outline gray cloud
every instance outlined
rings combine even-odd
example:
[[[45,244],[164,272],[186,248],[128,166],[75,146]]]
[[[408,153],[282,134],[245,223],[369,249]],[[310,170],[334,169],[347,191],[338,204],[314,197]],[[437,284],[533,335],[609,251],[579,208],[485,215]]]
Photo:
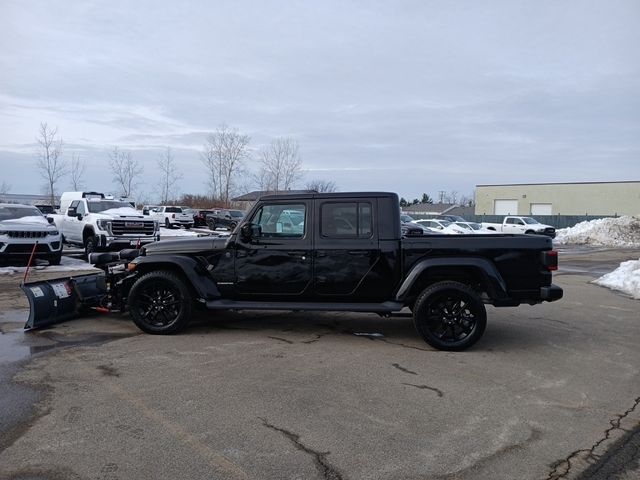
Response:
[[[185,171],[183,191],[203,191],[199,152],[207,134],[223,121],[251,135],[254,152],[275,136],[291,135],[299,141],[308,175],[334,179],[341,189],[388,189],[411,197],[444,189],[468,192],[478,183],[640,179],[640,55],[639,4],[633,0],[605,2],[588,1],[400,2],[183,2],[177,3],[89,1],[53,10],[47,1],[5,2],[0,8],[0,114],[0,172],[16,191],[33,191],[32,175],[24,175],[24,169],[33,169],[34,137],[41,120],[58,126],[68,148],[91,160],[90,176],[95,188],[111,189],[105,154],[114,144],[130,150],[145,164],[147,188],[152,191],[155,159],[163,146],[170,145],[178,151]]]

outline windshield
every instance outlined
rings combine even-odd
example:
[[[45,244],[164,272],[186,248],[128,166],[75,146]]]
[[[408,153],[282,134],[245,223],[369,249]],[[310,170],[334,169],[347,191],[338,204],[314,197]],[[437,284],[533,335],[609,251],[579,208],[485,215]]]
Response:
[[[0,221],[14,219],[25,217],[38,217],[43,218],[42,213],[38,209],[34,207],[24,206],[6,206],[4,207],[0,207]]]
[[[128,203],[119,201],[111,200],[101,200],[97,201],[87,201],[89,212],[92,213],[98,213],[106,210],[120,208],[131,208],[131,205]]]
[[[401,214],[401,221],[406,223],[411,222],[415,221],[414,220],[412,217],[406,214]]]
[[[537,224],[540,223],[536,220],[530,217],[522,217],[522,219],[525,223],[526,224]]]
[[[231,217],[240,218],[244,217],[244,212],[235,210],[230,210],[229,213]]]
[[[469,223],[466,225],[468,225],[474,230],[481,230],[482,228],[482,226],[478,223]]]
[[[453,223],[446,220],[440,220],[438,221],[442,226],[447,227],[452,224]]]

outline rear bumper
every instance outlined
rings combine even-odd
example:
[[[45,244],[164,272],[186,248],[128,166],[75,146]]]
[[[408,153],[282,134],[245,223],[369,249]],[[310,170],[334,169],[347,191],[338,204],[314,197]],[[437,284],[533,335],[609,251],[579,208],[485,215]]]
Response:
[[[558,300],[563,297],[563,290],[561,287],[552,284],[552,285],[545,287],[541,287],[540,292],[540,296],[541,300],[550,302]]]

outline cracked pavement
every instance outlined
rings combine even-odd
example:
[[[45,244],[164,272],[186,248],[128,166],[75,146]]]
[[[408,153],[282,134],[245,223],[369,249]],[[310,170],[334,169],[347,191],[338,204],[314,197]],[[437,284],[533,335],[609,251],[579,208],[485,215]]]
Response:
[[[254,479],[533,479],[640,479],[640,365],[638,301],[589,283],[594,277],[569,269],[556,279],[565,290],[565,298],[558,303],[488,310],[488,326],[484,338],[470,351],[460,353],[435,351],[419,339],[408,316],[381,318],[374,315],[294,312],[214,313],[202,316],[185,334],[171,337],[141,335],[126,317],[106,316],[68,322],[43,331],[23,334],[24,304],[16,297],[0,317],[0,479]],[[20,280],[0,277],[0,290],[7,293]],[[352,333],[382,333],[383,337],[356,336]],[[588,265],[588,254],[580,253],[580,265]]]

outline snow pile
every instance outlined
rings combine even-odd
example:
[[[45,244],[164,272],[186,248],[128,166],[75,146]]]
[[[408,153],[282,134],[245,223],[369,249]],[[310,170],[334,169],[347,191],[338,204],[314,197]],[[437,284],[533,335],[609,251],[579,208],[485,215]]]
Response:
[[[46,260],[36,260],[36,264],[31,267],[30,271],[61,272],[67,272],[93,270],[94,268],[92,265],[83,260],[63,256],[60,265],[52,265],[50,266]],[[12,275],[18,273],[24,274],[26,270],[26,266],[16,267],[18,266],[10,266],[6,267],[0,267],[0,275]]]
[[[622,262],[618,268],[612,272],[605,275],[594,281],[597,284],[608,288],[626,293],[636,299],[640,299],[640,259]]]
[[[557,235],[555,239],[555,243],[560,244],[582,244],[602,246],[621,247],[633,247],[640,246],[640,217],[636,216],[623,216],[616,218],[606,218],[582,222],[577,224],[573,227],[557,230]]]

